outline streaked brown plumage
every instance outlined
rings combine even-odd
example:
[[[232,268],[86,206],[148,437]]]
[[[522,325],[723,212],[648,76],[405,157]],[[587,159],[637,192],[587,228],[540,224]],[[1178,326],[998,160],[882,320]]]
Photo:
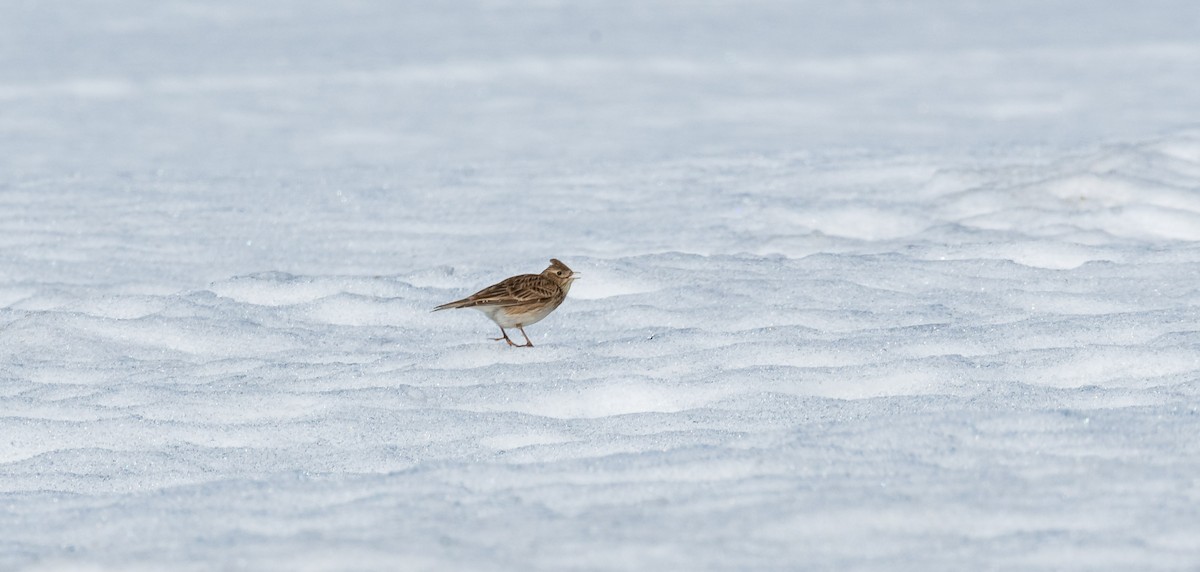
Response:
[[[466,298],[438,306],[433,311],[460,308],[473,308],[481,311],[500,327],[503,336],[493,340],[505,340],[510,346],[525,347],[533,346],[523,328],[543,319],[564,301],[572,282],[579,276],[559,260],[551,258],[549,267],[540,274],[527,274],[510,277],[496,284],[489,286]],[[525,338],[526,344],[519,346],[508,337],[505,328],[517,327]]]

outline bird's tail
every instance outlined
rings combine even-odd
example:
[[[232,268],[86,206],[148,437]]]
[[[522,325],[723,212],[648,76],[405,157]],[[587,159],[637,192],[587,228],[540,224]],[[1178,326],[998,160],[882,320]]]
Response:
[[[442,310],[460,308],[464,307],[470,303],[470,299],[463,299],[455,301],[450,302],[438,306],[433,309],[434,312]]]

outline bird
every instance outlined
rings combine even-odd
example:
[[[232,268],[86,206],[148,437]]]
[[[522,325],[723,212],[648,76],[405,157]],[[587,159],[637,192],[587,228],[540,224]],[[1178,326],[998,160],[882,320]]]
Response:
[[[491,339],[495,341],[505,340],[512,347],[534,347],[523,328],[543,319],[557,308],[565,299],[572,284],[579,276],[558,259],[550,259],[550,265],[539,274],[525,274],[510,277],[483,289],[468,297],[437,306],[433,311],[462,308],[473,308],[479,310],[500,327],[503,336]],[[526,340],[524,345],[516,344],[507,336],[506,328],[518,328]]]

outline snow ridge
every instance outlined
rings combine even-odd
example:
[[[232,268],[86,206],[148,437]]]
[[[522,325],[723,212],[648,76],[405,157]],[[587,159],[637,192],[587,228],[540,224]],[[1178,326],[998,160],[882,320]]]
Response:
[[[596,196],[617,208],[604,225],[630,217],[681,223],[621,236],[615,244],[565,239],[562,256],[585,274],[562,309],[530,332],[539,347],[520,352],[486,340],[492,326],[472,313],[431,314],[428,309],[508,272],[477,258],[445,266],[429,256],[409,270],[387,275],[250,272],[217,279],[196,290],[154,287],[154,269],[96,283],[19,279],[4,283],[0,335],[4,403],[0,482],[5,505],[3,563],[9,568],[55,556],[112,565],[252,562],[261,569],[471,565],[560,570],[584,561],[598,568],[641,569],[647,565],[769,568],[802,558],[820,568],[902,560],[913,567],[948,566],[966,556],[1014,567],[1182,566],[1197,557],[1198,379],[1200,375],[1200,252],[1192,232],[1200,186],[1200,147],[1194,134],[1185,134],[1037,164],[938,168],[927,158],[733,158],[718,166],[670,162],[590,177],[552,176],[532,186],[533,200],[557,201],[553,188],[619,188],[635,177],[658,181],[659,194]],[[53,215],[48,203],[9,196],[25,218]],[[328,226],[322,241],[358,236],[362,226],[351,216],[346,227]],[[186,234],[164,241],[163,253],[184,257],[193,239]],[[256,240],[281,243],[297,231],[286,224],[267,228]],[[119,260],[138,237],[114,235],[108,262]],[[466,251],[475,237],[450,228],[438,238]],[[371,266],[373,251],[352,249],[343,267]],[[6,254],[20,247],[19,226],[3,226]],[[753,171],[755,186],[734,194],[728,182]],[[192,195],[185,192],[156,208],[188,210]],[[212,253],[207,271],[242,262]],[[558,230],[544,223],[530,231],[536,239]],[[104,221],[82,232],[100,241]],[[676,211],[684,202],[713,208]]]

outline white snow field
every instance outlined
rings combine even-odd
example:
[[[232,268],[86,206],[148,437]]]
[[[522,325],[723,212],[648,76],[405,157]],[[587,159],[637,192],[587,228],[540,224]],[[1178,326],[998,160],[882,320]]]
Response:
[[[0,1],[0,570],[1200,570],[1200,2],[1147,2],[726,2],[558,1],[386,2],[114,0],[89,2]],[[429,311],[511,274],[540,271],[553,256],[583,274],[564,306],[528,330],[536,348],[507,348],[481,313]]]

